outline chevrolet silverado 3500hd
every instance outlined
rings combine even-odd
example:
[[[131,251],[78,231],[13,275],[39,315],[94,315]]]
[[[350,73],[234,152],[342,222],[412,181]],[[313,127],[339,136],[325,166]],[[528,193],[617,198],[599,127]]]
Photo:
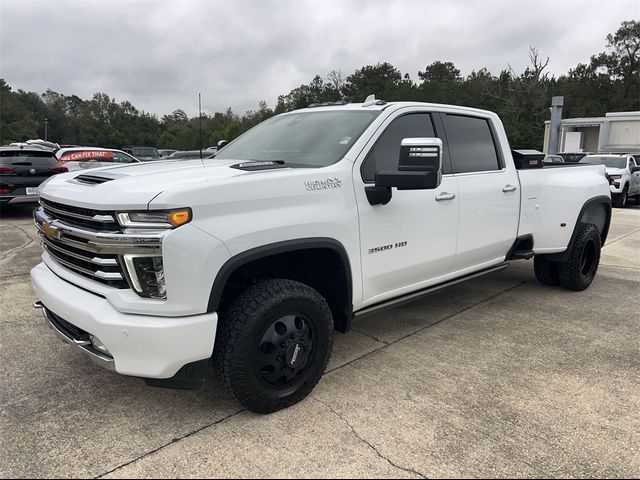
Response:
[[[180,387],[198,386],[202,381],[204,367],[211,358],[220,381],[246,409],[269,413],[300,401],[314,388],[324,371],[331,354],[334,330],[348,332],[352,318],[378,312],[458,282],[505,268],[510,260],[534,258],[535,275],[543,283],[581,291],[594,280],[611,215],[610,189],[602,166],[516,168],[502,124],[495,113],[463,107],[420,103],[387,103],[374,99],[361,104],[322,105],[279,115],[263,122],[220,150],[214,159],[144,163],[57,175],[39,188],[41,207],[33,213],[44,247],[43,260],[30,274],[43,316],[58,335],[98,363],[121,374],[142,377],[150,384]]]

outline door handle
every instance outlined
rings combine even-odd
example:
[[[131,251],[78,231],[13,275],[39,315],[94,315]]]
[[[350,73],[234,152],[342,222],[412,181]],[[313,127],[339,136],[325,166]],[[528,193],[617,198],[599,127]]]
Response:
[[[502,189],[502,191],[506,193],[516,191],[517,187],[512,185],[505,185]]]
[[[439,202],[440,201],[450,200],[454,199],[456,195],[452,193],[442,192],[444,193],[438,194],[435,198],[435,200]]]

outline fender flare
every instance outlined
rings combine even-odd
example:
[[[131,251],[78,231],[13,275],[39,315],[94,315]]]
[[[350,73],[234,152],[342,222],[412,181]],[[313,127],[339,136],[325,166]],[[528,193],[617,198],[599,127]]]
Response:
[[[279,254],[309,249],[328,249],[337,254],[344,270],[346,285],[346,299],[347,319],[351,318],[353,309],[352,298],[352,274],[348,254],[343,244],[333,238],[315,237],[290,240],[264,245],[239,253],[226,261],[219,270],[212,286],[208,304],[207,312],[213,312],[218,310],[223,292],[229,278],[233,272],[244,265],[257,260]]]
[[[601,245],[604,246],[610,226],[612,209],[611,200],[609,196],[602,195],[602,196],[593,197],[585,202],[578,215],[576,221],[571,237],[566,250],[560,253],[544,255],[544,258],[556,262],[564,262],[567,260],[572,249],[577,235],[581,220],[587,209],[596,204],[601,204],[605,207],[606,215],[605,224],[603,230],[600,232],[601,236]]]

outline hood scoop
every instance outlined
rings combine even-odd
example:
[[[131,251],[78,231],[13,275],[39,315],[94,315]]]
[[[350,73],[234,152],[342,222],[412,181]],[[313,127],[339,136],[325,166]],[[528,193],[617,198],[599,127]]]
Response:
[[[127,175],[109,173],[111,172],[101,172],[94,174],[82,174],[75,177],[74,176],[74,180],[79,183],[90,185],[94,185],[101,184]]]

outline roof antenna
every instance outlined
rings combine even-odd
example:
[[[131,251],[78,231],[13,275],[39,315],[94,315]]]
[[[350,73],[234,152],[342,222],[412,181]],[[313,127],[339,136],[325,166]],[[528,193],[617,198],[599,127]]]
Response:
[[[363,103],[362,107],[368,107],[374,105],[383,105],[387,103],[386,101],[377,99],[375,98],[375,94],[371,94],[366,98],[364,103]]]
[[[375,94],[370,94],[372,95],[367,96],[363,104],[363,107],[374,105],[376,102]]]

